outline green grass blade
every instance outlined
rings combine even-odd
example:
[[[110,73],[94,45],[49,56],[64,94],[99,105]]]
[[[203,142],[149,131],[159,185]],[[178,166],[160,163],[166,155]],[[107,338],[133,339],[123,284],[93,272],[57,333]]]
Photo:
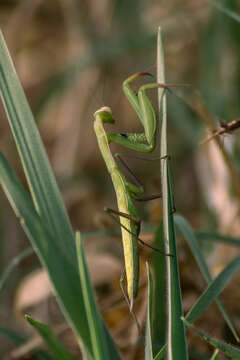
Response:
[[[152,265],[154,282],[153,295],[151,324],[152,332],[152,339],[153,353],[155,356],[164,345],[166,341],[166,324],[167,326],[166,317],[166,296],[162,296],[166,293],[166,257],[153,250],[152,255]],[[155,234],[154,247],[160,249],[164,254],[165,250],[163,231],[163,226],[162,221]]]
[[[94,359],[99,360],[112,359],[111,355],[110,346],[107,342],[103,326],[103,322],[101,320],[99,312],[98,312],[93,290],[91,284],[89,276],[85,258],[84,256],[83,247],[79,232],[77,232],[76,237],[76,243],[78,260],[79,268],[80,282],[83,295],[84,303],[86,311],[88,324],[89,324],[90,334],[93,352]],[[114,359],[120,359],[120,357],[116,358]]]
[[[50,230],[65,251],[70,260],[76,256],[74,246],[74,238],[68,216],[65,210],[60,193],[42,142],[31,111],[7,49],[2,33],[0,33],[0,89],[3,102],[18,151],[33,200],[37,211],[48,225]]]
[[[222,235],[218,233],[206,232],[195,232],[195,234],[198,240],[201,241],[203,240],[212,241],[224,243],[228,245],[239,247],[240,247],[240,239],[231,237],[229,236]]]
[[[240,22],[240,17],[237,13],[230,10],[225,6],[220,3],[219,1],[211,0],[204,0],[206,1],[223,13],[232,19],[238,22]]]
[[[151,329],[151,320],[152,316],[151,312],[152,304],[153,282],[151,273],[149,267],[148,262],[146,265],[147,270],[148,284],[148,297],[147,316],[145,334],[145,355],[144,359],[147,360],[153,360],[152,340]]]
[[[50,327],[43,323],[37,321],[27,315],[25,315],[26,320],[34,327],[43,339],[46,344],[54,357],[54,359],[59,360],[71,360],[75,359],[72,356],[64,346],[60,343],[58,339],[55,335],[50,328]]]
[[[182,307],[180,284],[176,248],[175,233],[172,212],[173,207],[171,189],[168,170],[168,159],[161,160],[161,174],[162,192],[163,214],[163,221],[164,237],[166,253],[171,253],[173,257],[166,257],[167,271],[167,287],[168,309],[168,328],[167,332],[168,354],[168,359],[183,360],[188,358],[187,351],[185,331],[185,328],[181,318],[183,312]],[[159,107],[162,120],[161,131],[161,152],[160,156],[164,156],[168,155],[167,148],[167,125],[166,102],[166,95],[164,95],[162,89],[159,89]],[[159,27],[158,40],[158,77],[157,79],[158,83],[165,83],[163,47],[161,36],[161,30]]]
[[[188,223],[183,217],[179,215],[175,215],[174,218],[175,223],[187,242],[191,250],[196,261],[203,276],[207,283],[208,285],[212,280],[212,279],[206,263],[203,256],[194,233],[192,229]],[[220,300],[216,298],[216,301],[217,305],[230,329],[237,341],[239,341],[239,338],[230,319],[224,309]]]
[[[207,282],[210,282],[212,279],[209,271],[205,261],[201,250],[198,244],[197,240],[191,227],[189,224],[181,215],[175,214],[174,216],[174,220],[177,227],[180,231],[187,242],[193,254],[201,272]]]
[[[83,306],[83,297],[78,285],[79,280],[76,251],[74,237],[67,214],[64,207],[58,187],[30,109],[10,57],[2,35],[0,33],[0,49],[1,53],[0,64],[0,88],[3,101],[17,147],[23,166],[35,207],[41,218],[36,215],[33,205],[19,181],[11,170],[5,159],[1,155],[1,176],[4,189],[14,210],[21,220],[22,225],[49,274],[57,293],[59,301],[69,322],[75,330],[80,344],[85,346],[85,351],[92,354],[90,336],[85,313],[80,313],[79,309]],[[113,342],[105,326],[104,327],[108,341]],[[26,210],[22,204],[26,203]],[[119,354],[116,348],[115,355]]]
[[[207,288],[187,314],[185,318],[190,324],[197,320],[200,316],[207,308],[217,297],[221,292],[225,288],[232,277],[239,268],[240,266],[240,257],[238,256],[226,266],[222,272],[209,284]]]
[[[27,257],[33,254],[34,252],[33,248],[30,247],[24,250],[12,259],[5,269],[1,275],[0,280],[0,292],[1,292],[8,279],[12,272],[19,264],[19,263]]]
[[[219,353],[219,349],[216,349],[210,359],[211,360],[216,360],[218,357]]]
[[[167,344],[165,344],[155,357],[154,360],[160,360],[164,358],[167,350]]]
[[[192,325],[183,318],[182,319],[186,326],[193,330],[194,331],[206,341],[210,344],[224,353],[225,355],[230,356],[231,359],[240,359],[240,349],[237,348],[231,345],[215,339],[211,337],[197,328]]]
[[[61,304],[65,314],[69,321],[74,327],[77,332],[83,339],[84,344],[91,353],[91,348],[88,328],[86,322],[86,317],[84,312],[80,315],[79,310],[83,304],[81,292],[78,287],[79,279],[78,273],[73,261],[69,261],[61,247],[60,243],[52,236],[45,224],[37,213],[31,200],[16,175],[10,167],[4,156],[0,152],[0,176],[1,184],[8,199],[16,215],[19,219],[20,223],[32,244],[40,259],[42,264],[45,266],[53,285],[56,289],[57,297]]]
[[[61,247],[61,244],[52,235],[47,228],[45,223],[36,212],[32,202],[19,180],[1,153],[0,154],[0,179],[4,190],[16,214],[20,218],[20,223],[32,244],[42,263],[45,267],[48,273],[56,292],[57,298],[66,317],[78,336],[78,340],[85,352],[92,354],[91,342],[87,320],[85,312],[83,311],[84,307],[83,296],[79,284],[79,276],[77,266],[73,258],[71,262]],[[113,342],[106,328],[104,327],[105,332],[109,342]],[[113,357],[118,358],[118,352],[116,348]]]

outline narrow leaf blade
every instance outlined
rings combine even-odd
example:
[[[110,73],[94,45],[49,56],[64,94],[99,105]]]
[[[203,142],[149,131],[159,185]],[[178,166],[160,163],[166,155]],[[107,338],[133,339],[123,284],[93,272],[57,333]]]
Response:
[[[207,283],[208,285],[212,280],[212,279],[206,263],[201,250],[198,244],[197,240],[193,231],[191,227],[188,223],[183,217],[179,215],[175,215],[174,218],[175,223],[187,242],[193,254],[201,272]],[[218,307],[230,329],[237,341],[239,341],[239,338],[237,333],[230,319],[225,311],[221,302],[219,299],[216,299],[216,304],[217,302]]]
[[[17,216],[20,220],[20,223],[32,244],[48,274],[56,291],[57,298],[68,321],[76,332],[78,336],[78,340],[85,352],[92,355],[92,350],[88,324],[85,311],[79,311],[84,308],[83,296],[79,284],[79,276],[77,268],[77,264],[69,260],[58,241],[52,235],[47,228],[45,223],[36,212],[32,202],[16,175],[10,167],[4,156],[0,152],[0,178],[1,184]],[[114,343],[105,326],[104,330],[113,350],[115,358],[119,359],[118,351],[115,347]]]
[[[181,360],[188,359],[186,342],[185,329],[183,322],[180,320],[183,313],[181,297],[180,282],[177,259],[175,233],[172,213],[173,209],[172,195],[168,167],[168,158],[166,158],[161,160],[161,176],[162,192],[163,214],[163,221],[164,237],[166,253],[173,255],[166,258],[167,270],[167,286],[168,308],[168,328],[167,332],[168,354],[168,359]],[[164,94],[162,89],[159,89],[159,107],[162,120],[161,129],[161,152],[160,156],[163,157],[168,155],[167,148],[167,131],[166,94]],[[161,30],[159,27],[158,38],[158,83],[165,83],[163,47],[161,35]]]
[[[74,359],[70,353],[68,351],[59,341],[49,326],[43,323],[37,321],[27,315],[25,315],[26,320],[36,329],[47,345],[56,360],[72,360]]]
[[[83,297],[78,285],[79,281],[76,251],[74,240],[74,235],[71,228],[68,216],[66,212],[49,162],[31,111],[16,73],[1,32],[0,32],[0,89],[3,101],[28,183],[34,203],[35,209],[27,194],[5,160],[1,157],[1,174],[3,186],[6,194],[27,235],[32,243],[41,260],[42,264],[46,267],[65,315],[78,336],[78,340],[85,352],[92,354],[89,330],[85,313],[80,313],[79,309],[83,304]],[[113,341],[104,324],[104,329],[109,342]],[[119,356],[116,348],[114,355]]]
[[[205,340],[216,348],[223,352],[226,355],[231,357],[231,359],[240,359],[240,349],[235,347],[231,345],[215,339],[211,337],[197,328],[192,325],[183,318],[182,319],[186,326],[193,330],[194,331]]]
[[[190,324],[197,320],[200,316],[207,308],[217,297],[225,287],[228,283],[237,270],[239,269],[240,265],[240,258],[238,255],[234,260],[230,262],[218,276],[211,282],[209,284],[207,288],[194,305],[188,313],[185,318]]]
[[[167,344],[165,344],[155,357],[154,360],[159,360],[164,359],[167,349]]]
[[[164,345],[166,340],[165,338],[167,325],[166,316],[166,301],[167,299],[165,295],[166,293],[166,256],[162,255],[155,251],[153,251],[152,256],[152,263],[154,283],[153,295],[152,310],[151,324],[152,330],[152,339],[153,353],[155,356]],[[160,249],[163,253],[165,252],[163,232],[163,226],[162,221],[155,234],[154,247]]]
[[[54,176],[37,127],[23,90],[17,75],[2,34],[0,31],[0,89],[3,102],[11,129],[29,186],[30,192],[34,202],[35,208],[49,226],[50,231],[54,234],[70,258],[76,256],[74,246],[74,238],[68,217],[64,207],[60,193]]]
[[[103,326],[103,322],[101,320],[100,315],[98,311],[94,295],[89,276],[85,258],[84,256],[83,247],[79,231],[76,234],[76,243],[78,260],[80,281],[80,285],[82,290],[85,309],[89,326],[90,334],[92,345],[94,359],[98,360],[111,359],[110,352],[110,348],[111,344],[107,342]]]

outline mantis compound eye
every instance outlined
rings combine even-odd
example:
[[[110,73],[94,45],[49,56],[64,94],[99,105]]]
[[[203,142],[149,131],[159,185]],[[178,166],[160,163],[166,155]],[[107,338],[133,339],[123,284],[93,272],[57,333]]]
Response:
[[[112,115],[112,112],[110,108],[106,106],[102,107],[94,113],[95,120],[98,117],[102,119],[100,120],[104,123],[114,123],[115,121]]]

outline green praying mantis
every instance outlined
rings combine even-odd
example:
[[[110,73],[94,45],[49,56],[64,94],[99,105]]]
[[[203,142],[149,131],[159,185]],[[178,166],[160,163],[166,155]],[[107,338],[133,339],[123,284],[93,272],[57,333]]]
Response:
[[[139,237],[140,227],[141,222],[139,218],[137,210],[133,200],[138,200],[140,196],[144,194],[144,190],[142,185],[128,181],[120,170],[115,158],[118,158],[125,167],[130,170],[118,154],[112,155],[109,144],[113,142],[136,151],[147,153],[151,152],[155,149],[156,143],[156,135],[157,121],[155,112],[146,94],[147,90],[161,87],[165,89],[172,86],[183,86],[180,84],[166,84],[151,83],[140,86],[137,94],[131,87],[131,83],[139,77],[146,75],[152,75],[147,72],[141,72],[128,77],[123,83],[123,91],[136,113],[141,122],[144,129],[143,133],[107,133],[104,126],[107,123],[114,124],[115,120],[113,116],[110,108],[105,106],[96,111],[94,115],[94,129],[100,150],[112,180],[116,195],[118,207],[118,211],[107,209],[107,210],[120,218],[125,266],[127,285],[127,295],[131,311],[133,307],[133,302],[137,295],[139,278],[139,260],[138,241],[143,242]],[[169,256],[171,254],[164,254]],[[144,244],[150,247],[150,245]]]

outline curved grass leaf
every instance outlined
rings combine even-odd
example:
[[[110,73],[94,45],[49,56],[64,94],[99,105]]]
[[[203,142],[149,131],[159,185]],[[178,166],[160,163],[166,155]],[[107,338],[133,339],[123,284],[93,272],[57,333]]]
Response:
[[[174,225],[172,212],[173,210],[173,206],[171,188],[168,167],[168,158],[166,158],[161,160],[161,176],[162,192],[163,214],[163,220],[164,238],[166,253],[169,253],[173,255],[166,258],[167,273],[167,287],[168,309],[168,328],[167,333],[168,355],[168,359],[181,360],[188,359],[185,332],[185,328],[181,318],[183,312],[182,307],[179,272],[178,267],[176,248],[176,243]],[[159,107],[162,120],[161,129],[161,157],[168,155],[167,148],[167,125],[166,102],[166,95],[164,94],[162,89],[159,89]],[[158,36],[158,55],[157,68],[158,74],[157,79],[158,83],[165,83],[163,45],[161,36],[161,30],[159,27]]]
[[[82,290],[85,308],[87,319],[89,326],[90,335],[92,346],[94,359],[98,360],[111,359],[113,354],[107,342],[106,335],[104,331],[103,324],[101,320],[99,312],[98,312],[94,295],[89,276],[85,258],[84,256],[83,247],[79,231],[76,234],[76,242],[78,261],[79,267],[80,285]]]
[[[207,284],[209,284],[212,280],[211,276],[201,250],[199,246],[196,238],[194,233],[192,229],[186,220],[180,215],[175,215],[174,218],[175,223],[187,242],[191,250],[200,270]],[[223,317],[234,336],[237,341],[239,341],[239,338],[233,325],[227,314],[224,309],[220,300],[218,299],[215,300],[221,313],[222,313]]]
[[[151,273],[149,267],[148,263],[146,263],[147,274],[148,280],[148,297],[147,316],[145,334],[145,355],[144,359],[147,360],[153,360],[152,340],[151,329],[151,320],[152,316],[151,312],[152,304],[153,282]]]
[[[70,262],[61,248],[59,243],[55,241],[45,224],[36,212],[32,202],[19,180],[0,152],[0,179],[4,190],[16,214],[20,218],[20,223],[32,244],[42,263],[44,265],[55,288],[58,300],[66,317],[78,334],[78,340],[87,352],[91,353],[92,349],[89,334],[89,330],[86,315],[84,311],[79,311],[84,309],[83,296],[79,284],[79,275],[74,265],[73,261]],[[111,349],[113,348],[115,358],[119,359],[118,352],[106,328],[104,328],[110,346],[112,342]]]
[[[231,359],[240,359],[240,349],[237,348],[231,345],[215,339],[211,337],[197,328],[192,325],[187,321],[183,318],[182,319],[183,321],[187,327],[188,327],[194,331],[205,340],[210,344],[224,353],[225,355],[230,356]]]
[[[224,243],[228,245],[239,247],[240,247],[240,239],[235,238],[228,236],[222,235],[218,233],[206,232],[195,232],[195,234],[198,240],[202,241],[203,240],[219,242]]]
[[[209,3],[223,13],[232,19],[238,22],[240,22],[240,17],[237,13],[230,10],[225,6],[218,1],[212,0],[205,0]]]
[[[85,313],[78,310],[84,307],[83,299],[79,284],[79,280],[76,251],[74,240],[74,235],[71,228],[68,216],[65,210],[58,187],[30,109],[10,57],[2,35],[0,33],[0,88],[2,97],[19,154],[29,186],[34,205],[18,179],[11,169],[3,155],[0,156],[0,177],[5,192],[11,204],[34,248],[47,270],[57,294],[57,298],[68,321],[76,332],[79,342],[86,353],[92,354],[89,330]],[[115,355],[118,359],[118,352],[105,326],[104,327],[107,338],[115,350]]]
[[[19,265],[19,263],[27,257],[33,254],[34,252],[33,248],[30,247],[24,250],[12,259],[5,269],[1,275],[0,280],[0,292],[1,292],[8,279],[15,267]]]
[[[234,260],[230,262],[218,276],[209,284],[207,288],[187,314],[184,318],[190,323],[192,323],[198,319],[199,317],[207,308],[217,297],[226,286],[240,266],[240,256],[237,256]]]
[[[61,196],[37,127],[23,90],[15,70],[2,34],[0,32],[0,85],[1,95],[8,119],[21,161],[31,194],[36,210],[49,227],[49,231],[57,238],[70,260],[76,256],[74,246],[74,238],[69,219],[64,207]]]
[[[50,327],[43,323],[37,321],[27,315],[25,315],[26,320],[34,327],[47,345],[52,354],[56,360],[71,360],[75,359],[72,356],[64,346],[60,343],[58,339],[55,335],[50,328]]]
[[[84,311],[80,314],[79,309],[83,305],[81,292],[78,287],[79,279],[78,273],[74,266],[74,262],[69,261],[60,245],[49,231],[46,225],[37,213],[31,200],[16,175],[10,167],[4,156],[0,152],[0,176],[1,184],[8,199],[16,215],[19,219],[20,223],[32,244],[42,263],[48,272],[49,276],[56,291],[57,297],[64,311],[65,315],[71,324],[73,324],[77,332],[83,340],[85,346],[91,351],[91,347],[86,317]]]

